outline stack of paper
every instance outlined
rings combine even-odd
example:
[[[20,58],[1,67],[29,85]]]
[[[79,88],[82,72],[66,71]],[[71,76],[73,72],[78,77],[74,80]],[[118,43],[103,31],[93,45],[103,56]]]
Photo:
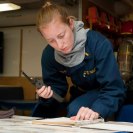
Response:
[[[74,126],[78,126],[82,128],[95,129],[111,130],[112,131],[124,131],[133,132],[133,123],[125,122],[104,122],[104,119],[100,118],[101,119],[91,120],[81,120],[75,121],[77,120],[72,120],[69,118],[65,117],[62,117],[58,118],[47,119],[33,120],[32,123],[35,124],[39,124],[59,126],[70,126],[68,127],[72,126],[70,127]]]
[[[37,120],[33,120],[32,123],[35,124],[39,124],[52,125],[67,126],[81,126],[91,124],[102,122],[104,122],[104,119],[89,120],[81,120],[75,121],[77,120],[72,120],[69,118],[65,117],[61,117],[59,118],[45,119]]]

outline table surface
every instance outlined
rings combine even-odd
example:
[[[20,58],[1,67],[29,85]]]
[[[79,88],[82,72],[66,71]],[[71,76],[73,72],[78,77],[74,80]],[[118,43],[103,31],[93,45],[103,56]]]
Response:
[[[113,133],[113,131],[104,130],[90,129],[86,129],[78,127],[66,127],[54,126],[42,125],[32,124],[32,120],[38,119],[40,118],[32,117],[24,116],[20,116],[14,115],[12,118],[0,119],[0,133],[83,133],[81,132],[86,133]]]

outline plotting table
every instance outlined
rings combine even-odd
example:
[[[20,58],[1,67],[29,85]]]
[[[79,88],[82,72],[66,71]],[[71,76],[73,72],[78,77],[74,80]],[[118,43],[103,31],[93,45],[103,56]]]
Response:
[[[113,131],[104,130],[90,129],[86,129],[78,127],[66,127],[54,126],[40,125],[32,124],[32,120],[38,119],[39,118],[24,116],[20,116],[14,115],[12,118],[0,119],[0,133],[113,133]]]

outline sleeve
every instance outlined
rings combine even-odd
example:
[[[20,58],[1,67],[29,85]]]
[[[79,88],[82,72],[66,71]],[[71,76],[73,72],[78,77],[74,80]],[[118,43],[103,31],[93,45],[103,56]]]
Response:
[[[118,109],[123,102],[124,101],[126,88],[125,87],[119,71],[118,67],[113,51],[112,45],[109,41],[108,39],[99,34],[96,35],[97,40],[95,48],[95,54],[94,52],[96,67],[96,77],[101,86],[100,88],[100,92],[97,100],[93,103],[92,108],[94,111],[98,112],[101,116],[105,118],[111,115],[118,110]]]
[[[63,97],[65,96],[67,92],[68,86],[65,74],[63,74],[59,72],[60,67],[60,63],[59,65],[55,60],[54,55],[54,49],[48,45],[43,52],[41,60],[42,70],[42,72],[43,82],[49,86],[51,86],[52,90],[53,90],[58,94]]]

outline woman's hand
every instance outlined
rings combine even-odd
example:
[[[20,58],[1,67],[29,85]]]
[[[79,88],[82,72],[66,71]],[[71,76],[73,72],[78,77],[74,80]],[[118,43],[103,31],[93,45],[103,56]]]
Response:
[[[98,113],[93,111],[94,110],[87,108],[89,107],[81,107],[78,112],[76,116],[71,117],[70,119],[75,120],[91,120],[98,119],[99,118],[99,114]]]
[[[39,89],[36,89],[36,94],[37,92],[38,96],[46,99],[51,98],[53,94],[53,91],[52,91],[50,86],[46,87],[47,86],[43,86]]]

